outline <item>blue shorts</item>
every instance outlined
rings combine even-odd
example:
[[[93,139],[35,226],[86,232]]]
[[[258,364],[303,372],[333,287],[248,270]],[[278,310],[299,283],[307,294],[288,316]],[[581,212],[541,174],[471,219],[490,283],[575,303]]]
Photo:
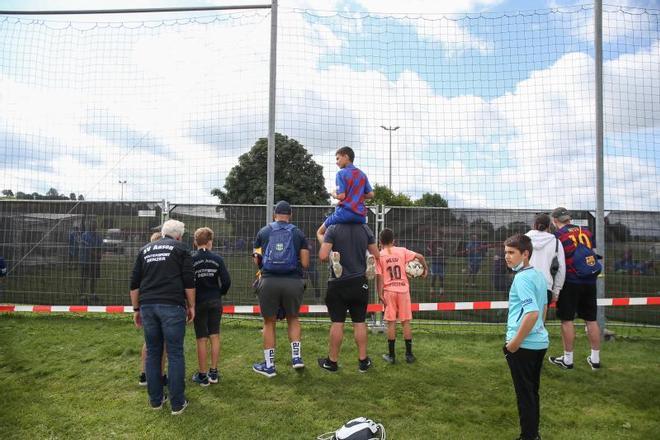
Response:
[[[325,220],[324,224],[326,228],[334,224],[362,224],[366,223],[366,217],[355,213],[349,209],[345,208],[339,204],[333,213]]]
[[[444,277],[444,263],[440,262],[437,262],[432,260],[431,263],[431,275],[434,276]]]

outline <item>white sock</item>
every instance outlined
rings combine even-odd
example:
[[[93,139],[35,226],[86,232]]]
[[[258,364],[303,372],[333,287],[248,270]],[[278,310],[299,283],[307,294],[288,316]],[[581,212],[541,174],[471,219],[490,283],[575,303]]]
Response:
[[[264,352],[264,357],[266,364],[266,368],[274,367],[275,352],[275,348],[271,348],[273,349],[265,349]]]
[[[593,363],[600,363],[600,358],[599,356],[600,350],[596,350],[592,349],[591,352],[591,356],[590,356],[592,364]]]
[[[301,345],[300,341],[292,341],[291,344],[291,354],[292,358],[302,357],[301,356]]]
[[[573,352],[568,352],[564,351],[564,354],[563,359],[565,364],[569,365],[573,364]]]

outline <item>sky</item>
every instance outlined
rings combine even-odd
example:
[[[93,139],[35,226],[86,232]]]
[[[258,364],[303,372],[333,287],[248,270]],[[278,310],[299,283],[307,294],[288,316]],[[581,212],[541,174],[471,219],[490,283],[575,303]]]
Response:
[[[567,1],[520,1],[474,0],[443,2],[419,1],[283,1],[279,2],[277,130],[300,141],[323,167],[327,188],[334,187],[334,150],[346,144],[356,149],[356,164],[367,172],[369,179],[415,198],[426,192],[440,192],[454,208],[551,208],[560,204],[576,209],[595,209],[594,78],[591,3]],[[0,16],[0,145],[5,151],[0,168],[1,187],[26,192],[44,192],[52,186],[64,193],[75,192],[95,200],[169,200],[181,203],[215,203],[209,190],[222,186],[229,171],[258,138],[267,135],[269,11],[251,11],[168,15],[44,17]],[[660,210],[660,1],[618,1],[615,6],[606,3],[604,19],[605,209]],[[78,8],[164,7],[187,5],[191,2],[117,1],[23,1],[0,1],[0,10]],[[256,2],[194,2],[198,5],[255,4]],[[390,148],[389,133],[380,126],[395,128]]]

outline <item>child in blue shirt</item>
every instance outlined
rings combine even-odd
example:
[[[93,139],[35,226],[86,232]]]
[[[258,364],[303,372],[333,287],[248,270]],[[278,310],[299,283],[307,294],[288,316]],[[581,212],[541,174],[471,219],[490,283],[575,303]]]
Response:
[[[504,241],[506,265],[516,273],[510,289],[506,339],[503,351],[510,370],[516,394],[521,430],[520,438],[525,440],[540,439],[538,431],[540,416],[540,403],[539,392],[541,368],[549,342],[548,333],[544,326],[542,312],[547,302],[547,287],[544,275],[529,264],[533,248],[531,240],[527,235],[517,234]]]

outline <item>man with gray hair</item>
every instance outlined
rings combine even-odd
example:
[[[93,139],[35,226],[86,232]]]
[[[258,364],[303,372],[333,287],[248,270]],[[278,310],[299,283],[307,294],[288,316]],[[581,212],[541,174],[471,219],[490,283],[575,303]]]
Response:
[[[176,220],[167,220],[162,227],[162,238],[146,245],[139,250],[133,270],[130,285],[130,296],[134,312],[134,322],[137,327],[143,327],[147,353],[146,367],[147,387],[151,407],[156,410],[161,409],[167,398],[163,391],[164,384],[161,379],[161,361],[164,343],[167,349],[170,402],[173,415],[181,414],[188,405],[185,395],[185,363],[183,346],[185,334],[185,325],[194,319],[195,303],[195,285],[191,253],[181,241],[184,231],[184,224]]]

